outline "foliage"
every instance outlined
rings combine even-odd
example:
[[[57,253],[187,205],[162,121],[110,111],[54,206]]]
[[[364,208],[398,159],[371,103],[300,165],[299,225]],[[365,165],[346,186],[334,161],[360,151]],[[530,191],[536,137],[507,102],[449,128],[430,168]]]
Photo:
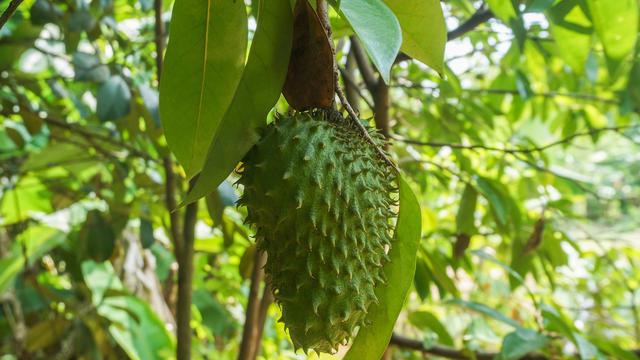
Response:
[[[390,249],[389,286],[376,288],[382,310],[370,313],[372,325],[360,329],[348,358],[377,358],[391,337],[392,358],[420,358],[419,351],[445,357],[516,359],[534,353],[553,358],[635,358],[640,339],[638,224],[640,200],[640,54],[637,1],[571,0],[423,0],[331,0],[329,14],[341,87],[361,118],[370,119],[390,141],[389,152],[401,171],[399,224],[395,232],[402,245]],[[248,344],[242,324],[265,325],[256,352],[266,359],[305,358],[295,351],[266,290],[261,298],[260,261],[243,209],[232,206],[243,190],[230,185],[238,179],[233,169],[260,136],[261,129],[274,115],[291,111],[281,93],[291,55],[295,0],[189,2],[104,0],[96,1],[24,0],[0,31],[0,348],[7,358],[171,358],[184,343],[175,334],[180,311],[177,267],[184,264],[189,224],[195,224],[192,301],[186,309],[193,339],[187,346],[195,358],[232,359]],[[162,48],[168,36],[168,47],[162,64]],[[2,12],[11,1],[0,0]]]

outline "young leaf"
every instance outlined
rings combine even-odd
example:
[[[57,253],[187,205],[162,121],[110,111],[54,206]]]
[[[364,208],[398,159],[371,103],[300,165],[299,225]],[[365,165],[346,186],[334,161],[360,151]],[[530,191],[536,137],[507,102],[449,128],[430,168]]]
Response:
[[[389,84],[391,67],[394,62],[402,43],[402,32],[398,20],[392,11],[380,0],[370,0],[366,1],[356,0],[342,0],[338,8],[350,24],[361,41],[376,67],[380,72],[384,81]]]
[[[599,0],[588,0],[587,2],[596,31],[603,45],[608,59],[613,67],[614,71],[623,60],[634,51],[637,38],[638,38],[638,0],[619,0],[615,1]]]
[[[186,203],[192,202],[212,191],[223,181],[258,138],[257,130],[265,124],[267,114],[277,101],[285,80],[291,47],[293,21],[289,0],[262,0],[260,5],[258,26],[253,41],[247,64],[233,99],[210,145],[203,169],[194,187],[187,196]]]
[[[160,87],[160,114],[168,145],[189,177],[200,171],[203,165],[208,147],[228,107],[232,100],[243,70],[247,43],[247,16],[244,1],[211,0],[203,1],[181,0],[175,3],[172,18],[170,35]]]
[[[384,0],[396,16],[400,24],[402,31],[402,51],[413,58],[424,63],[432,68],[442,75],[444,72],[444,57],[445,45],[447,41],[447,31],[444,17],[439,0]]]
[[[386,285],[379,286],[375,292],[380,305],[373,305],[366,319],[372,322],[368,326],[361,328],[344,360],[376,360],[380,359],[386,348],[392,333],[394,325],[402,307],[413,279],[416,263],[416,255],[421,233],[421,215],[419,203],[406,181],[399,174],[400,200],[400,211],[396,228],[395,239],[389,253],[391,260],[384,268],[385,274],[388,280]]]

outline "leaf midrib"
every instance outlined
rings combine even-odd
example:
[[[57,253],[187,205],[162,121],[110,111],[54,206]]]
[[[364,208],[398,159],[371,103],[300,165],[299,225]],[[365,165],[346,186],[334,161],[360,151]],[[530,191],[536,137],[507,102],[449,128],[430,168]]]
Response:
[[[207,0],[207,9],[204,48],[202,71],[202,75],[198,105],[198,111],[196,119],[196,124],[194,134],[194,141],[196,141],[198,135],[201,122],[202,115],[202,111],[204,99],[204,90],[207,71],[208,52],[209,40],[210,23],[211,11],[211,4],[213,0]],[[190,160],[188,164],[188,170],[192,169],[195,156],[195,147],[191,147],[191,156]]]

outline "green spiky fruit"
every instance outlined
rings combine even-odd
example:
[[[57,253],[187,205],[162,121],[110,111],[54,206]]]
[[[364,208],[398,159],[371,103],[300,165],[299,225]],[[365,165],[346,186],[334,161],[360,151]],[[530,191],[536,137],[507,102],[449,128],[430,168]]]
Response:
[[[328,116],[326,112],[313,112],[280,118],[268,126],[262,138],[246,157],[240,182],[244,187],[244,193],[240,203],[248,208],[247,222],[255,227],[258,247],[268,253],[265,271],[276,300],[282,308],[282,319],[296,348],[311,349],[321,352],[331,352],[347,342],[357,326],[363,325],[367,311],[377,301],[373,288],[384,281],[382,267],[388,259],[386,252],[391,245],[395,200],[394,169],[382,160],[373,145],[365,140],[362,134],[339,115]],[[380,146],[384,141],[374,132],[370,134]]]

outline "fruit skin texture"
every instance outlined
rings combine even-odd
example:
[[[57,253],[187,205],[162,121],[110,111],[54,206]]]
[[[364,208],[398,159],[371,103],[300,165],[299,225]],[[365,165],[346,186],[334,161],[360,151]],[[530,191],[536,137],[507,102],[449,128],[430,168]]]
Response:
[[[371,144],[340,115],[317,111],[281,117],[267,127],[263,137],[247,155],[239,182],[244,186],[244,193],[239,203],[248,208],[247,222],[255,226],[258,248],[268,253],[265,271],[275,298],[282,310],[282,320],[288,329],[295,348],[312,349],[318,352],[333,352],[342,344],[346,344],[357,326],[363,326],[368,307],[377,302],[374,287],[385,282],[382,267],[389,258],[385,251],[391,246],[395,199],[395,171],[380,158]],[[370,134],[381,147],[384,142],[373,130]]]

